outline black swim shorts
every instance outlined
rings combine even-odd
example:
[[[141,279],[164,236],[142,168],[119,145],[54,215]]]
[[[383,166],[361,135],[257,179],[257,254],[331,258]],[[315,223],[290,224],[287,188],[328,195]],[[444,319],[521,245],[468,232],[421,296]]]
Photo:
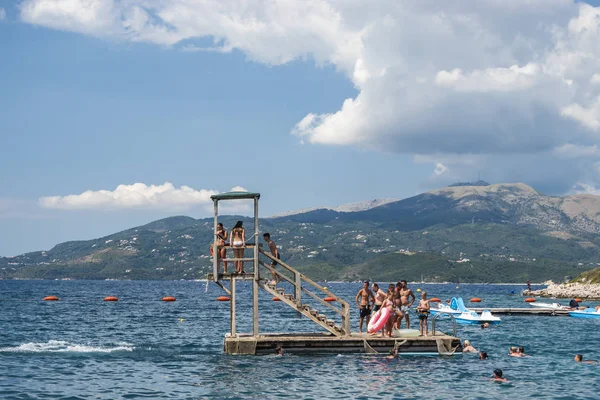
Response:
[[[376,303],[373,307],[373,311],[376,312],[380,310],[381,309],[381,305],[376,305]]]
[[[363,318],[370,316],[371,312],[371,310],[370,306],[365,306],[367,307],[361,307],[360,310],[360,317]]]

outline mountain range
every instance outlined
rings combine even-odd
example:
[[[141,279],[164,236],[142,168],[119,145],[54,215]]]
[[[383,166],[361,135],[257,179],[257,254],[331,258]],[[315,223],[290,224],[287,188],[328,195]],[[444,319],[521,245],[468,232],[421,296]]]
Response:
[[[519,282],[569,279],[600,264],[600,196],[578,194],[561,197],[547,196],[522,183],[489,185],[477,182],[438,189],[402,200],[387,199],[361,203],[350,208],[321,208],[260,219],[260,230],[269,232],[280,247],[283,260],[317,279],[354,280],[366,278],[391,281],[404,278],[408,280],[478,282]],[[9,279],[194,279],[203,278],[211,267],[208,247],[212,238],[213,220],[181,216],[168,218],[97,239],[62,243],[47,251],[37,251],[10,258],[0,258],[0,278]],[[250,222],[248,217],[224,216],[219,220],[230,228],[238,218]]]

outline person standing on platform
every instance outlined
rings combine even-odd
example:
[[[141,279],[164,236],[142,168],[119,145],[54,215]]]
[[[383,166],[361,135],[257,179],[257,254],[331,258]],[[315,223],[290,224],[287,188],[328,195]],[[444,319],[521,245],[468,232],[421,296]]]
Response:
[[[228,235],[227,231],[224,228],[222,223],[218,223],[217,225],[216,238],[216,242],[218,246],[225,246]],[[218,259],[226,260],[226,248],[223,247],[218,249]],[[227,272],[228,262],[223,260],[224,271],[225,275]]]
[[[408,288],[406,280],[401,280],[401,287],[400,291],[401,301],[401,310],[404,315],[406,322],[406,329],[410,329],[409,316],[409,311],[416,299],[416,297],[410,288]],[[400,321],[397,329],[400,329]],[[409,301],[409,297],[413,298]]]
[[[233,248],[234,256],[236,258],[244,258],[245,236],[245,232],[242,221],[238,221],[234,227],[231,231],[231,244]],[[236,269],[236,273],[244,273],[243,265],[243,261],[233,261]]]
[[[359,306],[360,314],[359,333],[362,333],[363,322],[366,317],[366,323],[368,327],[368,325],[370,320],[372,299],[374,298],[373,294],[369,288],[369,281],[364,281],[363,287],[359,291],[356,296],[355,300],[358,306]]]
[[[377,283],[373,283],[372,288],[372,290],[374,294],[374,298],[373,311],[375,312],[379,311],[383,303],[386,299],[386,293],[381,289]]]
[[[272,256],[278,259],[282,259],[278,248],[277,247],[275,242],[271,239],[270,234],[271,233],[265,233],[264,232],[263,237],[266,243],[268,244],[270,252],[271,252]],[[275,272],[275,268],[278,264],[278,262],[276,261],[272,261],[270,265],[272,269],[273,280],[273,284],[277,284],[279,282],[279,278]]]

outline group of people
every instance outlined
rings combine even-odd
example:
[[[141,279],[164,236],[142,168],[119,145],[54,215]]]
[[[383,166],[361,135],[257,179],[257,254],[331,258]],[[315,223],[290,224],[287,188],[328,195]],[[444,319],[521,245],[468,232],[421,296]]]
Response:
[[[368,328],[372,312],[378,312],[384,308],[388,308],[389,312],[389,317],[381,330],[381,336],[393,337],[392,331],[395,329],[400,329],[401,322],[405,319],[406,329],[410,329],[410,310],[416,300],[416,296],[408,286],[406,280],[402,280],[394,284],[389,284],[387,292],[383,291],[377,283],[373,283],[369,288],[369,281],[364,281],[363,286],[356,295],[355,300],[359,308],[360,317],[359,324],[359,332],[362,333],[365,321]],[[426,291],[422,292],[420,301],[416,309],[420,322],[420,334],[427,336],[429,332],[427,320],[430,310],[430,306]]]
[[[232,247],[235,259],[240,259],[244,257],[244,252],[246,244],[245,230],[242,221],[237,221],[234,227],[232,228],[230,237],[223,224],[219,222],[215,234],[216,243],[218,247],[217,258],[219,266],[223,261],[223,270],[226,275],[228,267],[227,254],[227,245]],[[263,238],[267,244],[271,253],[275,258],[280,259],[280,253],[275,243],[271,238],[269,233],[264,233]],[[235,269],[235,273],[239,274],[244,273],[244,262],[239,260],[233,261]],[[277,276],[273,269],[273,276],[274,282],[278,282]],[[273,268],[278,264],[274,260],[270,265]],[[211,244],[211,254],[213,249]]]

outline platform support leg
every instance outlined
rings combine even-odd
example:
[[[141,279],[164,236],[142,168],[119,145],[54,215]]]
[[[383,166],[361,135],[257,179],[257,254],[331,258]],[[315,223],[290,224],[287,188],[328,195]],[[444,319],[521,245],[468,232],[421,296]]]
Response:
[[[231,337],[236,337],[236,278],[232,276],[230,286],[231,295],[230,298],[230,311],[231,331]]]

